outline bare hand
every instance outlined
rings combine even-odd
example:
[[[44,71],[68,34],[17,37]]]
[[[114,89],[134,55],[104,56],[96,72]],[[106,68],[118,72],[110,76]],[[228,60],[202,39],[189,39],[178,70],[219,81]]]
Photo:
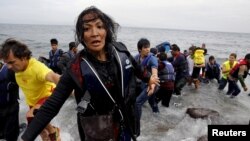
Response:
[[[246,85],[244,88],[244,91],[247,91],[248,89]]]
[[[160,86],[159,82],[160,83],[159,77],[155,75],[152,75],[150,78],[150,79],[148,83],[149,86],[153,84]]]
[[[154,84],[150,84],[152,85],[148,85],[147,90],[148,96],[154,95],[153,94],[155,90],[156,86],[155,84]]]

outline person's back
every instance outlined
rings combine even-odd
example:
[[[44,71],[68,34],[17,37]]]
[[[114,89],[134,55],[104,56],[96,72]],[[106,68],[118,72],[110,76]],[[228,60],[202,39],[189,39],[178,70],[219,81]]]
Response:
[[[74,58],[77,52],[77,47],[75,43],[76,42],[70,42],[69,45],[69,50],[66,52],[64,52],[57,63],[57,65],[60,69],[62,72],[62,73],[66,70],[67,66],[67,65],[70,61],[70,60]]]
[[[205,58],[204,53],[204,49],[198,48],[197,47],[194,51],[194,59],[193,57],[195,65],[198,65],[205,64]]]
[[[6,64],[4,64],[0,63],[0,120],[0,139],[5,139],[8,141],[16,141],[18,137],[19,133],[19,101],[18,103],[19,95],[19,89],[17,84],[16,84],[14,72],[8,69]]]
[[[51,45],[51,49],[52,48],[49,53],[49,58],[50,62],[49,67],[55,72],[59,74],[61,74],[62,73],[60,69],[57,65],[58,62],[60,58],[61,55],[62,57],[63,51],[62,49],[58,49],[58,43],[57,39],[51,39],[50,41]]]
[[[157,55],[157,56],[159,60],[158,73],[158,77],[159,77],[161,82],[168,81],[174,81],[175,79],[175,73],[173,65],[169,62],[167,61],[167,57],[166,53],[163,53],[163,52]]]
[[[205,70],[205,65],[206,65],[204,54],[204,49],[199,47],[197,47],[194,51],[194,55],[193,59],[194,61],[194,65],[192,75],[192,77],[191,77],[194,84],[195,84],[195,88],[197,89],[199,85],[200,81],[199,82],[200,74],[200,73],[202,69]],[[202,78],[206,77],[203,75],[205,74],[204,72],[206,71],[204,71],[202,75]]]
[[[157,56],[159,60],[158,72],[158,76],[160,80],[160,87],[158,91],[156,93],[156,99],[158,103],[161,99],[162,101],[162,105],[166,107],[169,107],[169,103],[172,96],[172,94],[174,90],[174,88],[175,74],[173,65],[169,62],[167,61],[167,57],[166,53],[162,52],[161,53],[157,55]]]

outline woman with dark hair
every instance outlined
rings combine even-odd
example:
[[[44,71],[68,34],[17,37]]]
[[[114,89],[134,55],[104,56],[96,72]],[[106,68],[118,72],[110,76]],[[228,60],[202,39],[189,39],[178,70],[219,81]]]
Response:
[[[62,106],[73,90],[75,90],[75,97],[78,105],[77,110],[77,120],[79,132],[81,140],[94,141],[101,140],[128,141],[132,139],[136,140],[135,134],[137,134],[136,123],[138,122],[134,112],[136,95],[135,92],[135,74],[146,81],[149,81],[149,93],[153,93],[155,85],[159,82],[158,78],[154,77],[149,73],[145,73],[144,76],[139,76],[140,72],[139,68],[126,48],[122,43],[115,42],[116,38],[116,30],[118,26],[111,18],[95,7],[89,7],[82,12],[79,16],[76,25],[76,40],[84,46],[84,49],[79,52],[61,77],[59,82],[52,95],[39,110],[31,123],[21,138],[26,141],[34,140],[46,125],[51,120],[56,116]],[[104,126],[104,129],[99,128]]]

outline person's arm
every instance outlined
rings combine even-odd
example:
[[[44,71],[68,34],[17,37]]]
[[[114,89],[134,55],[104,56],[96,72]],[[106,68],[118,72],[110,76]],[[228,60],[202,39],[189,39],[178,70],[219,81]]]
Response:
[[[56,84],[58,83],[60,79],[60,75],[52,71],[51,71],[45,76],[45,80],[52,82]]]
[[[40,133],[48,124],[58,113],[60,109],[64,103],[70,95],[72,91],[76,86],[76,84],[67,72],[61,78],[55,89],[52,94],[41,107],[36,114],[34,118],[25,131],[21,138],[25,141],[34,141],[35,139]]]
[[[158,75],[158,63],[157,58],[152,56],[150,62],[151,70],[152,76],[151,74],[152,79],[158,78],[159,80]],[[148,90],[147,88],[148,94],[149,96],[153,94],[155,90],[156,84],[153,83],[150,83],[149,81],[148,86]],[[159,85],[159,83],[157,84],[158,85]]]
[[[152,77],[152,74],[150,72],[144,73],[144,69],[143,71],[142,68],[135,60],[135,58],[133,58],[131,54],[128,52],[128,55],[132,64],[134,68],[136,77],[142,80],[142,81],[146,83],[159,85],[159,78],[157,77]]]
[[[155,90],[156,85],[154,82],[150,82],[149,80],[148,87],[147,91],[149,96],[153,94]],[[154,68],[152,68],[152,74],[151,78],[154,79],[158,79],[159,81],[158,74],[158,69]],[[156,84],[158,85],[160,84],[158,83]]]
[[[238,80],[240,81],[242,88],[243,86],[244,91],[247,91],[247,87],[244,81],[244,80],[243,76],[246,69],[246,65],[241,65],[243,66],[240,66],[238,74]]]

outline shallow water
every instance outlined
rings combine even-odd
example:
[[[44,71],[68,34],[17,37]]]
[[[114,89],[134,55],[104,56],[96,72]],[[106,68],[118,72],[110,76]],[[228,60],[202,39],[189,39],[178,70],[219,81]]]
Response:
[[[248,125],[250,118],[250,98],[245,91],[236,97],[237,98],[232,99],[225,95],[226,89],[220,93],[216,88],[217,84],[215,81],[208,84],[201,84],[201,87],[197,90],[192,86],[186,86],[183,90],[183,95],[179,97],[173,96],[170,103],[170,107],[168,108],[163,107],[159,104],[160,111],[160,115],[154,115],[148,103],[144,103],[141,124],[141,134],[138,138],[138,141],[196,141],[200,137],[207,134],[208,125],[213,124],[243,124]],[[68,99],[59,113],[52,121],[53,124],[60,127],[61,133],[62,141],[74,141],[79,140],[78,132],[76,122],[76,110],[75,112],[76,105],[73,97]],[[195,108],[207,108],[215,110],[219,112],[220,116],[214,119],[213,118],[203,119],[194,119],[187,115],[186,112],[187,108]],[[26,108],[22,102],[21,107],[21,111],[20,113],[21,121],[25,121],[22,116],[25,114]],[[40,136],[36,139],[40,141]],[[249,87],[249,81],[247,81]]]
[[[141,135],[137,140],[142,141],[195,141],[201,136],[207,134],[207,124],[248,124],[250,119],[250,96],[246,96],[249,92],[241,92],[240,95],[233,99],[229,98],[225,95],[226,91],[218,92],[217,87],[218,84],[215,81],[208,84],[202,84],[198,90],[195,90],[193,86],[188,86],[184,87],[182,97],[173,97],[169,108],[162,107],[159,103],[160,109],[160,115],[153,115],[147,102],[143,107],[141,126]],[[211,32],[203,31],[190,31],[180,30],[160,29],[138,28],[132,28],[122,27],[118,33],[118,40],[124,42],[133,55],[137,53],[137,41],[142,37],[148,38],[151,42],[151,48],[164,41],[175,43],[180,46],[181,50],[187,49],[193,44],[197,46],[206,43],[209,55],[214,55],[219,63],[225,61],[229,54],[233,52],[238,53],[238,58],[242,58],[250,49],[250,34],[240,33]],[[12,37],[18,38],[27,43],[36,58],[41,55],[47,57],[50,49],[49,39],[56,38],[59,40],[59,47],[66,51],[68,47],[68,43],[74,40],[73,26],[52,26],[30,25],[12,25],[0,24],[0,42],[2,42],[6,39]],[[60,127],[61,131],[62,141],[75,141],[79,140],[78,132],[76,122],[76,106],[74,98],[69,98],[66,102],[57,116],[52,121],[53,124]],[[209,108],[218,111],[220,115],[219,118],[213,119],[193,119],[185,113],[186,109],[191,107],[202,108]],[[25,114],[28,108],[24,103],[23,95],[21,92],[20,122],[25,122]],[[247,77],[246,82],[248,87],[250,88],[250,81]],[[36,140],[40,140],[39,136]]]

